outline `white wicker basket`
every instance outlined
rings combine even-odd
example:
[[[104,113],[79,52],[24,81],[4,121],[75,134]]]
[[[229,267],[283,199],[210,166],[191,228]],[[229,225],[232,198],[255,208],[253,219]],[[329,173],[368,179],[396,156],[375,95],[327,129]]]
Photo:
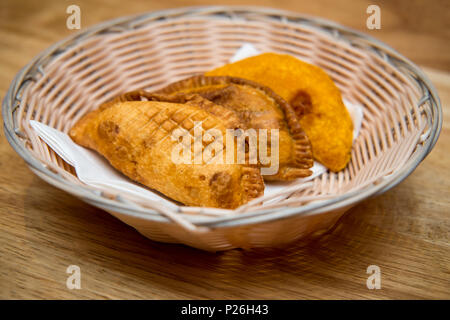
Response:
[[[79,197],[85,201],[108,211],[149,238],[157,241],[182,243],[198,248],[214,251],[241,248],[276,246],[310,235],[319,235],[333,226],[346,210],[368,197],[384,192],[406,178],[432,149],[440,133],[442,113],[437,93],[425,75],[412,63],[392,49],[374,39],[331,22],[279,10],[253,7],[196,7],[155,12],[133,17],[127,17],[104,23],[57,43],[32,60],[15,78],[3,102],[3,113],[6,136],[13,147],[25,160],[33,172],[48,182]],[[359,137],[354,144],[351,163],[341,173],[325,173],[308,184],[294,183],[268,205],[262,205],[260,198],[234,211],[205,208],[179,207],[175,210],[167,210],[150,201],[141,201],[84,185],[77,178],[73,169],[50,149],[29,126],[29,120],[36,120],[65,132],[86,112],[121,93],[137,89],[155,90],[182,78],[211,69],[224,63],[245,42],[251,42],[258,50],[291,54],[325,69],[340,89],[345,99],[364,106],[364,119]]]

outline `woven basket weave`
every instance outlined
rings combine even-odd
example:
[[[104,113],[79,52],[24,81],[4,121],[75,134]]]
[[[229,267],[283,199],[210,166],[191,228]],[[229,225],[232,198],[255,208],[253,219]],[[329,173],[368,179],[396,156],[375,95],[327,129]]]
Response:
[[[36,174],[48,182],[108,211],[149,238],[159,241],[181,243],[211,251],[244,248],[276,246],[310,235],[318,235],[329,229],[349,208],[367,197],[384,192],[408,176],[431,150],[437,140],[441,126],[442,112],[436,91],[426,77],[416,66],[387,46],[369,37],[330,22],[283,11],[253,7],[197,7],[156,12],[112,21],[94,27],[55,44],[30,62],[15,78],[3,102],[3,114],[8,141]],[[340,173],[327,173],[307,183],[293,183],[270,199],[262,197],[233,211],[208,208],[179,207],[172,211],[155,203],[86,186],[79,181],[72,167],[66,163],[43,142],[30,127],[28,121],[33,119],[65,132],[84,114],[118,94],[137,89],[156,90],[170,83],[224,64],[245,41],[251,43],[259,50],[290,54],[321,67],[332,77],[345,99],[364,107],[364,119],[360,133],[353,146],[351,163]]]

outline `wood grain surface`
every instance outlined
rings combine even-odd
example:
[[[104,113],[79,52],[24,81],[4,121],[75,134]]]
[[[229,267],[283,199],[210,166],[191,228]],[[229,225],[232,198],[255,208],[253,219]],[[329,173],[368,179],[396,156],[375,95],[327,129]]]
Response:
[[[327,18],[370,34],[387,43],[424,68],[438,89],[444,108],[444,123],[441,136],[434,150],[406,180],[385,194],[366,201],[349,211],[333,230],[318,240],[296,243],[287,248],[249,251],[235,250],[214,254],[179,245],[171,245],[152,242],[111,216],[44,182],[34,175],[8,144],[2,131],[0,141],[0,298],[49,299],[230,299],[361,299],[450,298],[450,159],[450,32],[449,1],[345,1],[310,1],[265,0],[252,2],[230,1],[226,4],[255,4],[280,8]],[[168,0],[164,1],[25,1],[3,0],[0,5],[0,92],[3,97],[14,75],[34,56],[53,43],[71,34],[71,30],[66,29],[66,7],[71,4],[80,5],[82,14],[82,28],[119,16],[180,6],[214,4],[207,1]],[[369,4],[378,4],[381,9],[382,29],[373,31],[365,29],[366,9]],[[69,290],[66,286],[66,267],[77,264],[81,269],[81,290]],[[366,286],[368,265],[378,265],[381,270],[381,290],[369,290]]]

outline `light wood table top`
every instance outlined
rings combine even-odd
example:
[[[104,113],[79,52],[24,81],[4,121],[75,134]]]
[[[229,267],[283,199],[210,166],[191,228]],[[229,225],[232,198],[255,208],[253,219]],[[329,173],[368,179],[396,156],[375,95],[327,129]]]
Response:
[[[370,31],[365,28],[367,1],[305,1],[267,0],[244,3],[276,7],[327,18],[368,33],[389,44],[424,68],[439,91],[444,110],[444,123],[440,139],[432,152],[404,182],[381,196],[365,201],[349,211],[332,231],[321,238],[306,244],[301,242],[284,249],[249,251],[235,250],[214,254],[182,246],[152,242],[110,215],[46,183],[33,174],[8,144],[2,131],[0,139],[0,298],[95,299],[230,299],[277,299],[328,298],[347,299],[450,298],[450,159],[450,37],[448,1],[377,1],[382,13],[382,30]],[[75,1],[25,1],[3,0],[0,4],[0,92],[4,95],[14,75],[34,56],[53,43],[71,34],[66,28],[66,7]],[[207,1],[97,1],[76,1],[82,12],[82,28],[119,16],[179,6],[208,4]],[[81,290],[69,290],[66,286],[66,267],[77,264],[81,269]],[[378,265],[381,270],[381,290],[369,290],[366,286],[368,265]],[[242,1],[229,1],[228,4],[242,4]]]

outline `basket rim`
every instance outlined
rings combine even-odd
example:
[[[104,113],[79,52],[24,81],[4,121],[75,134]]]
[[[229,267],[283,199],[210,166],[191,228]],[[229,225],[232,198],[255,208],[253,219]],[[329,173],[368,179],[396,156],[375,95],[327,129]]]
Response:
[[[349,192],[334,198],[297,207],[287,207],[283,209],[263,209],[246,213],[221,217],[185,215],[182,217],[198,226],[204,226],[213,228],[252,224],[285,219],[295,215],[314,215],[323,212],[348,207],[357,203],[371,196],[380,194],[395,186],[406,178],[432,150],[439,136],[442,126],[442,107],[437,91],[429,79],[415,64],[392,48],[380,41],[368,35],[328,20],[294,12],[266,7],[254,6],[192,6],[173,9],[155,11],[147,13],[122,17],[107,21],[90,27],[83,31],[78,32],[54,44],[37,55],[24,67],[17,73],[4,97],[2,105],[2,112],[5,136],[12,147],[25,161],[32,171],[49,183],[81,198],[87,202],[108,211],[115,211],[140,219],[171,223],[171,220],[154,210],[136,206],[131,207],[128,202],[120,201],[120,194],[115,201],[104,197],[101,191],[87,189],[63,178],[50,170],[27,150],[16,129],[13,116],[16,107],[15,100],[23,84],[30,80],[29,72],[39,66],[40,62],[66,45],[85,39],[106,29],[124,23],[135,22],[175,15],[189,15],[206,16],[212,14],[227,14],[252,13],[270,16],[275,19],[291,19],[295,22],[307,24],[318,30],[327,32],[341,40],[350,41],[355,39],[360,40],[367,44],[396,68],[401,65],[415,76],[416,81],[420,81],[427,93],[423,102],[429,101],[433,114],[429,136],[425,141],[421,150],[414,152],[401,169],[384,178],[382,182],[375,185],[369,185],[357,191]]]

